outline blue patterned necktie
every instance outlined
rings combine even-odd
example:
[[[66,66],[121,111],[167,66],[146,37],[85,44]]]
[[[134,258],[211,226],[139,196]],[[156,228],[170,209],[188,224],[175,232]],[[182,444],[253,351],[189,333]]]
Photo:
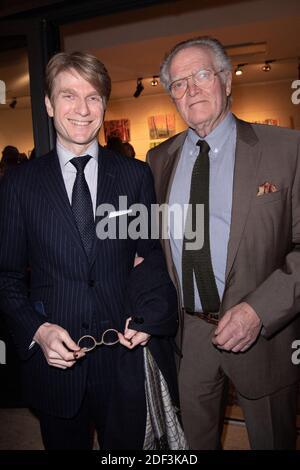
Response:
[[[72,197],[72,208],[77,227],[80,234],[84,249],[88,257],[90,255],[95,235],[95,225],[92,201],[90,192],[84,173],[85,166],[92,157],[88,155],[76,157],[69,161],[73,164],[77,171],[76,177],[73,188]]]

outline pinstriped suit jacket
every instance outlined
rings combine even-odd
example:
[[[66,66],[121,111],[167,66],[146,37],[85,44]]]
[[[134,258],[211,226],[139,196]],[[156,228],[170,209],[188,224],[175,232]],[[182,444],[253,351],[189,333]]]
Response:
[[[143,240],[96,240],[90,261],[85,255],[69,203],[56,152],[52,151],[47,155],[20,167],[6,176],[0,185],[0,309],[4,313],[17,348],[24,361],[24,374],[25,392],[30,405],[47,413],[69,418],[77,412],[85,392],[87,373],[87,361],[83,360],[80,365],[63,371],[48,365],[38,344],[29,351],[29,346],[38,327],[46,321],[60,325],[67,330],[76,342],[82,335],[92,333],[92,318],[100,329],[100,322],[107,321],[107,326],[123,331],[126,318],[132,314],[143,318],[143,324],[131,326],[155,335],[149,345],[166,376],[172,395],[177,400],[176,377],[171,341],[167,338],[175,334],[177,324],[176,315],[176,292],[168,276],[159,242],[151,239]],[[149,207],[155,199],[151,172],[147,165],[139,161],[119,156],[99,146],[99,164],[97,198],[97,207],[102,203],[113,204],[118,211],[118,199],[120,195],[128,196],[128,205],[142,203]],[[116,347],[116,363],[120,361],[129,368],[139,386],[143,383],[141,347],[133,353],[120,346]],[[145,289],[142,297],[135,293],[134,282],[128,283],[135,274],[132,268],[136,252],[146,259],[139,270],[140,290]],[[26,284],[26,266],[31,268],[31,285],[29,294]],[[128,400],[127,387],[115,400]],[[150,292],[151,285],[156,293]]]

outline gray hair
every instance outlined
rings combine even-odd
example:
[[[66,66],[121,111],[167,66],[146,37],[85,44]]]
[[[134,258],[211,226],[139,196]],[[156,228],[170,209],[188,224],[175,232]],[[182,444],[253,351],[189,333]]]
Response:
[[[167,53],[161,65],[160,70],[160,80],[163,85],[168,92],[171,82],[170,75],[169,71],[171,63],[175,55],[181,50],[193,47],[205,48],[212,52],[213,56],[214,63],[216,68],[229,73],[232,69],[232,65],[230,60],[223,46],[217,39],[207,36],[203,36],[183,41],[177,44],[173,47],[169,53]],[[221,74],[220,75],[223,81],[225,81],[225,75]]]

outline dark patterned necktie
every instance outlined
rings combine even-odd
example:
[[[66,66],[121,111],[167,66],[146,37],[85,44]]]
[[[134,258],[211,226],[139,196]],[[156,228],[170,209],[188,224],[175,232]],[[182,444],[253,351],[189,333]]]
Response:
[[[88,155],[84,156],[76,157],[69,161],[73,164],[77,171],[72,193],[72,208],[77,227],[80,234],[83,246],[88,257],[90,254],[95,235],[95,225],[92,201],[90,192],[84,173],[85,166],[92,157]]]
[[[192,230],[196,231],[196,204],[204,204],[204,242],[201,249],[187,249],[187,244],[192,242],[186,236],[186,232],[183,240],[182,265],[183,299],[185,309],[192,312],[195,310],[195,302],[193,272],[195,273],[196,283],[201,301],[203,313],[218,312],[220,307],[220,300],[213,271],[210,248],[209,215],[209,152],[210,148],[206,141],[200,139],[196,144],[201,147],[198,156],[194,165],[191,179],[190,198],[187,218],[192,224]]]

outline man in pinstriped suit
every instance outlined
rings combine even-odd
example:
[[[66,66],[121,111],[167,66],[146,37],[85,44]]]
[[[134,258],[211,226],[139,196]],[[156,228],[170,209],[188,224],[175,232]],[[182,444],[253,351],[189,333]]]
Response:
[[[146,416],[142,346],[147,344],[165,376],[173,399],[177,401],[176,378],[171,337],[175,334],[177,323],[175,290],[168,276],[159,242],[151,239],[98,239],[95,235],[96,210],[102,203],[117,207],[119,195],[127,197],[129,205],[140,203],[149,208],[155,199],[151,171],[144,163],[117,155],[99,146],[97,138],[102,122],[111,87],[110,78],[103,64],[94,57],[83,53],[59,54],[53,57],[47,66],[46,81],[46,106],[48,114],[53,118],[57,134],[56,148],[48,154],[4,177],[0,190],[0,308],[4,313],[15,343],[24,362],[24,389],[28,404],[38,412],[44,444],[47,449],[91,449],[91,423],[97,428],[100,447],[104,449],[142,448]],[[99,347],[88,353],[77,345],[79,337],[89,334],[97,338],[108,328],[118,329],[120,345]],[[81,229],[81,222],[87,215],[82,210],[83,200],[87,198],[90,205],[93,229],[91,234]],[[29,264],[31,271],[30,295],[26,285],[26,269]],[[145,261],[132,271],[136,253]],[[86,160],[82,171],[76,164]]]

